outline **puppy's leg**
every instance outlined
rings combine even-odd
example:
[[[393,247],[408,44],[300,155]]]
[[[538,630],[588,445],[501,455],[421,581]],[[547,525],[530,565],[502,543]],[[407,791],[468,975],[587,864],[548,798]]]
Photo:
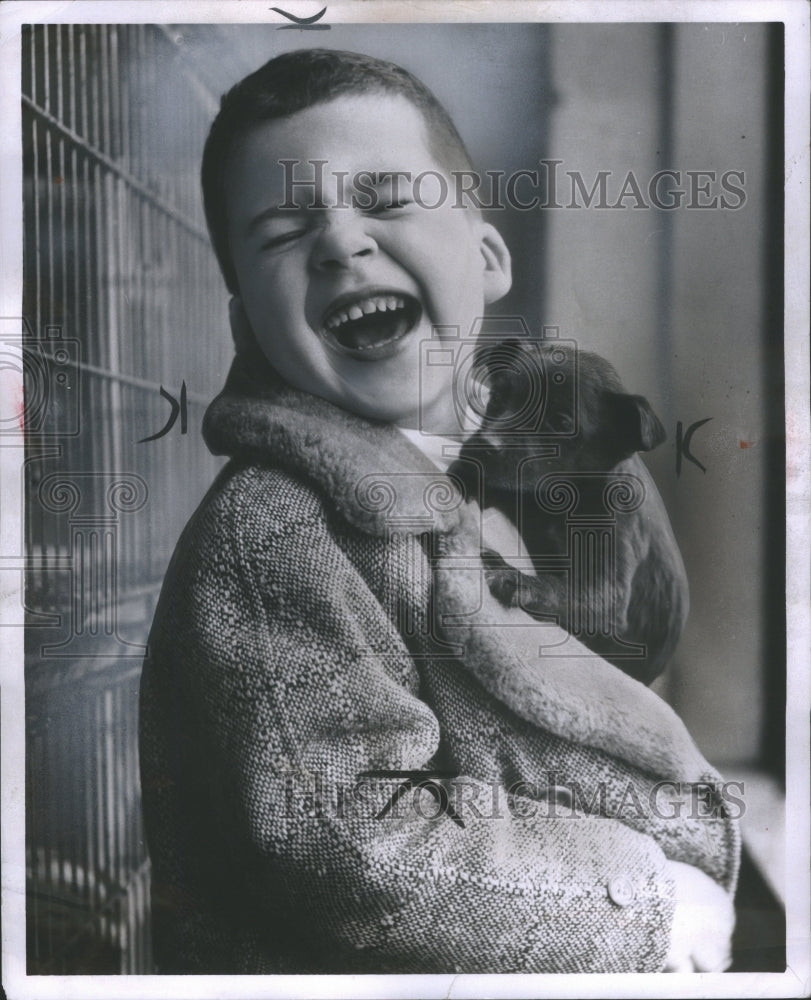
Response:
[[[518,607],[539,620],[557,623],[563,628],[567,628],[569,617],[569,595],[565,580],[556,578],[552,573],[536,577],[525,574],[507,563],[500,554],[491,549],[483,549],[482,560],[485,567],[485,578],[491,593],[504,607]]]

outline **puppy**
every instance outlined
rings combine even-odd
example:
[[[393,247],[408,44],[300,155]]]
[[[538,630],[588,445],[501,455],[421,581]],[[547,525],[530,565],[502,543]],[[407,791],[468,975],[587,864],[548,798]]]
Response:
[[[490,549],[483,552],[490,590],[505,606],[519,605],[538,619],[557,621],[588,647],[643,683],[649,683],[666,667],[681,634],[690,605],[685,570],[662,499],[637,452],[652,450],[666,439],[663,426],[644,397],[626,394],[613,367],[598,355],[576,351],[564,343],[512,340],[480,349],[478,361],[490,392],[481,428],[467,440],[449,471],[483,507],[496,507],[517,526],[538,576],[520,573]]]

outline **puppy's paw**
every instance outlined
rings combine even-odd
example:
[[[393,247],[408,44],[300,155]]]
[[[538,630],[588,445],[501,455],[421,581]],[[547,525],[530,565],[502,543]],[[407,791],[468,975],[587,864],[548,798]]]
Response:
[[[519,587],[521,573],[510,565],[493,549],[483,549],[481,554],[484,567],[485,579],[492,595],[505,607],[514,607],[518,605]]]

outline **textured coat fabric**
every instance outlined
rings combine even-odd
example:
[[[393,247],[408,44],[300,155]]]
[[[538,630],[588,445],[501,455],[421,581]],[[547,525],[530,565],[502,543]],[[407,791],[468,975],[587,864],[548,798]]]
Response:
[[[236,360],[224,392],[207,411],[204,433],[213,452],[233,456],[185,530],[169,568],[152,629],[141,686],[141,768],[145,823],[152,860],[155,945],[159,971],[208,973],[409,972],[656,972],[665,962],[674,907],[665,857],[699,866],[732,893],[738,867],[738,835],[717,788],[692,799],[681,783],[720,782],[671,710],[647,688],[595,657],[539,657],[539,626],[517,609],[502,609],[486,590],[478,552],[477,513],[396,429],[362,420],[282,384],[258,358]],[[383,814],[400,780],[358,777],[369,770],[442,770],[433,796],[412,787]]]

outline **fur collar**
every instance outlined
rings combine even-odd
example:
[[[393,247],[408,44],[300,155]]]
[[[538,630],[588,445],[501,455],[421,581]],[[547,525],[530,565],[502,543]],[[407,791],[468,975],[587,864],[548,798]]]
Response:
[[[462,517],[462,497],[446,477],[392,425],[362,419],[318,397],[302,392],[283,381],[256,350],[236,356],[223,390],[206,411],[202,435],[211,451],[218,455],[248,455],[280,463],[302,475],[328,497],[351,524],[370,535],[386,536],[395,521],[407,531],[443,534],[458,528]]]
[[[475,504],[465,503],[452,481],[441,473],[392,426],[365,420],[285,384],[256,350],[237,355],[222,393],[212,403],[204,418],[204,438],[214,454],[247,455],[282,463],[315,484],[357,529],[382,537],[396,525],[399,531],[434,534],[440,556],[435,566],[435,596],[446,638],[459,645],[460,659],[488,692],[526,720],[567,739],[600,749],[662,779],[689,782],[720,780],[701,755],[676,713],[650,689],[586,650],[558,628],[558,639],[568,642],[571,655],[539,655],[541,637],[549,642],[551,626],[540,626],[519,609],[502,607],[486,588],[480,556],[480,511]]]

